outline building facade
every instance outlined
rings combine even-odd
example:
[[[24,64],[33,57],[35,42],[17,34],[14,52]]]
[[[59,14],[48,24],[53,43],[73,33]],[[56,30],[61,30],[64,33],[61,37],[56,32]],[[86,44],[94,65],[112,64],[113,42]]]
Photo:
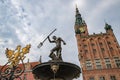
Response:
[[[120,47],[117,40],[115,36],[112,28],[110,24],[105,23],[105,28],[106,32],[104,33],[94,34],[96,33],[90,34],[88,32],[87,25],[83,19],[82,18],[80,13],[79,12],[78,8],[76,8],[76,14],[75,27],[74,25],[76,40],[77,40],[78,52],[79,59],[81,66],[83,76],[83,80],[120,80]]]

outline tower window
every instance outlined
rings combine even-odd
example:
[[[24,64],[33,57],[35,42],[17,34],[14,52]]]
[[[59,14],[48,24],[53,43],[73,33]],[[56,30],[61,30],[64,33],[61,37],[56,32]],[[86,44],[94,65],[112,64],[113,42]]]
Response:
[[[89,80],[95,80],[94,77],[90,77]]]
[[[105,58],[106,67],[109,68],[111,68],[111,64],[109,58]]]
[[[110,76],[110,80],[116,80],[116,77],[114,76]]]
[[[120,59],[117,57],[114,58],[114,59],[117,67],[120,68]]]
[[[98,69],[102,69],[101,63],[100,59],[97,59],[95,60],[96,64],[96,68]]]
[[[105,80],[105,76],[104,78],[103,76],[98,79],[100,80]]]
[[[92,65],[90,60],[87,60],[86,62],[86,66],[87,70],[92,70]]]

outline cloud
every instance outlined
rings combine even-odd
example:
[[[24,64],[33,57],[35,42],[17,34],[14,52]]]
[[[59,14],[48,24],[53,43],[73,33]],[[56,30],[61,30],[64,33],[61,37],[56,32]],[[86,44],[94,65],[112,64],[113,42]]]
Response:
[[[90,33],[97,32],[97,33],[100,32],[105,32],[104,27],[105,21],[109,21],[107,22],[111,23],[113,22],[113,19],[112,21],[113,17],[116,17],[114,20],[118,18],[118,14],[112,12],[118,12],[119,13],[118,9],[117,9],[119,6],[116,7],[116,4],[117,6],[120,2],[119,0],[114,1],[112,0],[108,0],[94,1],[95,0],[91,1],[89,3],[89,1],[85,4],[87,4],[83,9],[86,11],[83,11],[87,13],[83,13],[83,15],[82,15],[85,20],[86,21],[88,25],[88,29]],[[102,27],[100,28],[98,30],[98,27]],[[84,14],[86,16],[83,16]]]
[[[75,8],[75,6],[80,7],[80,9],[84,8],[86,5],[86,0],[73,0],[72,4]]]
[[[90,16],[92,16],[88,19],[92,19],[94,15],[94,17],[100,17],[98,15],[102,14],[104,12],[108,9],[113,8],[111,7],[119,2],[118,0],[115,1],[111,0],[102,0],[97,6],[96,5],[94,9],[93,9],[89,15]]]
[[[118,39],[119,41],[120,39],[118,36],[119,15],[119,0],[114,0],[116,1],[110,0],[104,0],[98,1],[94,0],[90,1],[86,0],[51,0],[5,0],[0,1],[0,40],[4,41],[7,40],[8,42],[6,43],[2,42],[0,46],[4,45],[6,47],[2,48],[1,46],[1,50],[3,50],[0,55],[1,57],[2,55],[3,59],[0,59],[0,64],[4,64],[5,61],[2,60],[7,60],[4,54],[4,50],[3,49],[7,47],[14,50],[19,43],[23,47],[27,44],[31,43],[32,46],[30,50],[30,53],[25,56],[27,57],[25,61],[30,57],[30,61],[38,61],[41,54],[42,58],[42,62],[47,61],[51,59],[48,56],[50,52],[50,50],[56,45],[52,44],[50,44],[47,40],[44,44],[39,50],[37,47],[37,45],[44,40],[47,36],[53,29],[57,28],[57,30],[51,37],[54,35],[61,37],[66,41],[67,45],[62,45],[63,49],[62,52],[63,60],[68,62],[72,62],[78,65],[80,65],[79,63],[78,56],[77,43],[75,37],[74,29],[75,15],[75,5],[76,3],[78,7],[82,16],[85,20],[88,25],[89,33],[103,31],[104,27],[104,19],[108,18],[107,19],[112,26],[113,24],[113,28]],[[115,12],[118,11],[117,13]]]

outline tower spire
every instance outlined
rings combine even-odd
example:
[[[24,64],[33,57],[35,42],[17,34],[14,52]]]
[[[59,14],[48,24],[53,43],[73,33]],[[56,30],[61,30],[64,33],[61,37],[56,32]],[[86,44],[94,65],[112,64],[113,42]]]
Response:
[[[77,34],[88,35],[88,33],[87,26],[85,22],[82,18],[78,8],[76,4],[76,11],[75,20],[75,24],[74,29],[75,27],[75,33]]]
[[[83,21],[81,15],[77,6],[76,4],[76,13],[75,17],[76,17],[75,25],[78,25],[79,26],[83,24]]]
[[[110,26],[106,21],[105,23],[105,27],[104,27],[106,31],[110,31],[109,30],[113,31],[112,26],[111,28],[111,24]]]
[[[76,3],[76,16],[79,15],[81,16],[81,14],[80,14]]]

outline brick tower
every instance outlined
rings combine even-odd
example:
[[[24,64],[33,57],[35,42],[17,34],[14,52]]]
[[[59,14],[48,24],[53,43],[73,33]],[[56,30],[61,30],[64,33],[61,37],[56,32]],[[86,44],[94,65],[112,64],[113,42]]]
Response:
[[[104,33],[94,34],[96,33],[90,34],[88,32],[87,25],[83,19],[82,18],[80,13],[79,12],[78,8],[76,6],[76,14],[75,27],[74,25],[76,40],[77,40],[78,52],[79,60],[81,65],[83,77],[83,80],[120,80],[120,47],[113,32],[112,26],[106,23],[105,24],[105,28],[106,32]]]

